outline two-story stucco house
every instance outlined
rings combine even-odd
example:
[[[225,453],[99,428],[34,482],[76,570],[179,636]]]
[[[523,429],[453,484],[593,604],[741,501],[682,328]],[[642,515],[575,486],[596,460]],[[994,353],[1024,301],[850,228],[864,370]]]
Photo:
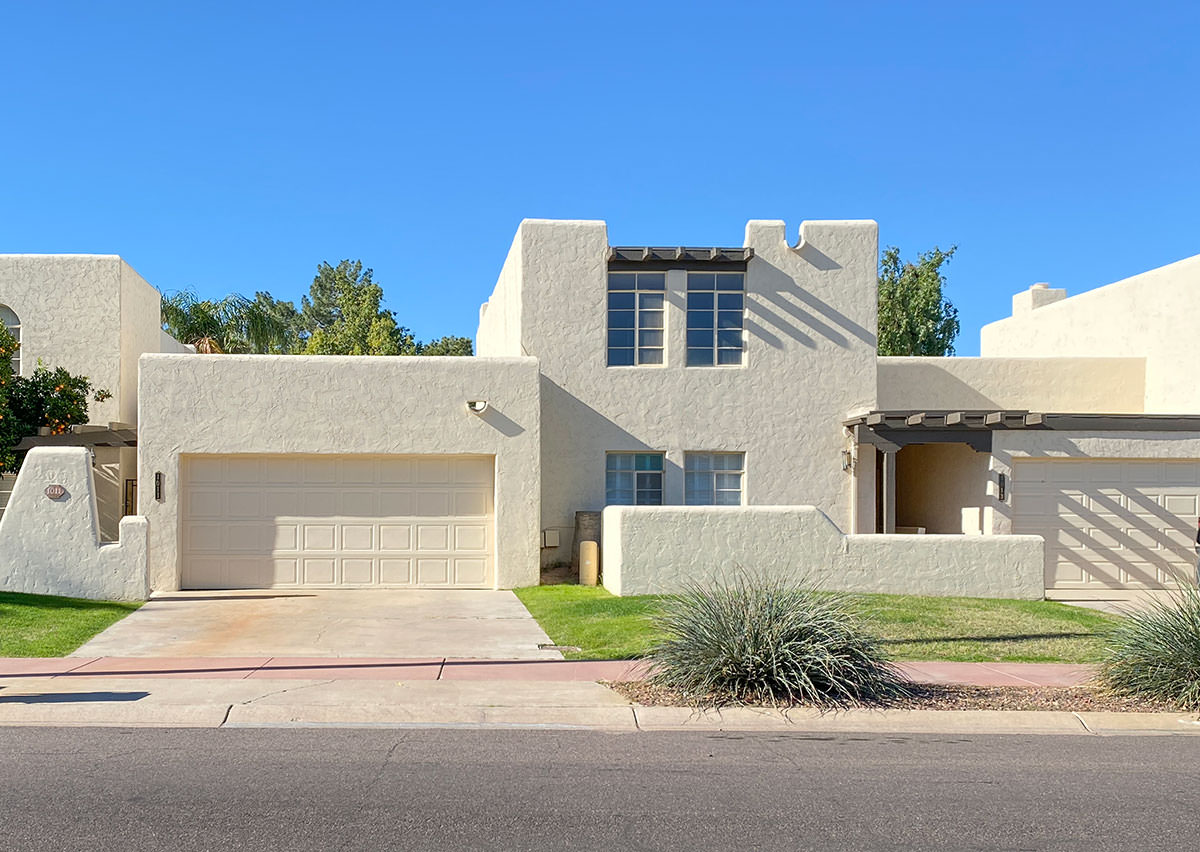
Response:
[[[602,512],[603,583],[617,593],[663,591],[730,570],[801,574],[848,589],[1025,597],[1079,597],[1169,586],[1191,571],[1200,489],[1200,395],[1184,375],[1200,290],[1200,257],[1074,297],[1040,285],[1014,298],[1014,316],[984,329],[982,358],[909,359],[876,357],[877,226],[871,221],[806,222],[792,238],[781,221],[751,221],[741,246],[611,246],[603,221],[523,221],[480,317],[475,358],[195,355],[157,337],[157,294],[117,258],[0,258],[0,303],[21,320],[24,359],[40,350],[26,329],[43,322],[71,345],[39,356],[126,392],[95,418],[136,423],[137,518],[121,522],[121,542],[105,546],[91,529],[114,527],[79,500],[46,498],[49,479],[66,477],[77,491],[101,490],[82,461],[92,440],[83,432],[30,452],[0,528],[0,588],[130,595],[120,590],[292,586],[502,588],[538,583],[541,567],[572,559],[576,512]],[[89,328],[102,338],[84,345],[57,307],[102,301],[103,284],[73,270],[103,261],[134,294],[138,319]],[[118,352],[116,373],[86,355],[88,349]],[[74,531],[43,545],[56,523]],[[118,476],[130,480],[131,460],[123,455]]]

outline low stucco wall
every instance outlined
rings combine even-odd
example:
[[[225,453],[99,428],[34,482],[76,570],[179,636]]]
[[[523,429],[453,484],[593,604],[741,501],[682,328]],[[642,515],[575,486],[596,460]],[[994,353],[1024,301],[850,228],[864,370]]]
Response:
[[[148,597],[147,574],[148,521],[141,517],[125,517],[119,523],[119,542],[105,543],[100,542],[95,486],[89,450],[83,448],[35,448],[28,453],[14,487],[11,500],[0,521],[0,589],[14,592],[112,600],[139,600]],[[53,500],[44,493],[48,485],[62,485],[66,490],[65,496]]]
[[[495,457],[495,587],[505,589],[539,582],[540,435],[538,366],[535,358],[211,355],[144,355],[141,360],[139,430],[139,511],[151,521],[150,584],[155,591],[180,588],[181,457],[209,454],[482,455]],[[488,400],[488,409],[480,416],[467,411],[466,400]],[[154,500],[155,473],[163,473],[162,500]]]
[[[726,579],[742,570],[753,576],[803,578],[826,588],[855,592],[1033,599],[1043,598],[1043,539],[1039,536],[844,535],[822,511],[810,506],[737,507],[609,507],[602,513],[602,562],[604,586],[616,595],[675,593],[690,583]]]

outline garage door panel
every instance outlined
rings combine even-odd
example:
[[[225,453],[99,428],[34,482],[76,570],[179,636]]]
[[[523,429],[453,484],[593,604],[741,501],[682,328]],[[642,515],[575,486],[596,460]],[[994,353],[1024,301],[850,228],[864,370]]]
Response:
[[[418,459],[416,463],[417,483],[422,484],[447,484],[451,483],[450,463],[443,459]]]
[[[380,528],[380,547],[383,552],[402,552],[411,550],[413,546],[412,541],[412,526],[405,524],[383,524]]]
[[[1186,495],[1168,494],[1163,496],[1163,505],[1168,513],[1178,516],[1190,516],[1200,514],[1200,499],[1195,495]]]
[[[379,513],[379,497],[377,493],[372,491],[351,491],[341,494],[341,501],[340,514],[346,516],[377,517]]]
[[[384,459],[377,462],[376,467],[379,484],[384,485],[394,484],[405,485],[413,483],[412,462],[408,459]]]
[[[307,484],[331,484],[336,482],[338,478],[338,464],[335,459],[319,458],[306,458],[301,463],[302,483]]]
[[[333,551],[338,549],[337,532],[337,525],[329,523],[324,524],[308,523],[302,526],[302,549],[306,551]]]
[[[299,485],[303,483],[299,459],[284,458],[282,459],[272,459],[267,463],[263,465],[263,481],[270,484],[279,485]]]
[[[413,583],[412,570],[412,559],[380,558],[380,583],[386,585],[409,585]]]
[[[303,491],[301,495],[302,514],[309,516],[318,516],[323,517],[338,515],[340,502],[339,495],[336,491],[315,491]]]
[[[305,558],[301,560],[302,576],[302,583],[318,585],[334,585],[337,581],[337,560],[333,558]]]
[[[241,588],[280,586],[386,586],[490,587],[492,570],[492,458],[479,457],[325,457],[261,457],[185,458],[183,481],[183,584],[185,588]]]
[[[187,505],[187,511],[190,517],[194,519],[223,518],[227,515],[225,507],[225,496],[222,492],[199,489],[188,494]]]
[[[229,458],[225,464],[225,482],[235,484],[244,484],[257,485],[261,480],[260,460],[252,458]]]
[[[414,514],[414,494],[410,492],[390,491],[384,490],[379,495],[381,517],[406,517]]]
[[[229,587],[225,570],[225,560],[197,557],[191,560],[189,564],[190,571],[189,575],[190,581],[187,587],[198,589],[216,589]]]
[[[1200,511],[1200,461],[1096,460],[1057,460],[1032,462],[1018,461],[1014,469],[1013,532],[1043,535],[1046,541],[1046,583],[1048,588],[1071,589],[1094,588],[1159,588],[1175,586],[1179,577],[1189,577],[1195,571],[1195,523]]]
[[[289,586],[299,584],[300,580],[299,559],[282,559],[277,557],[272,560],[273,576],[273,585]]]
[[[483,583],[486,577],[486,561],[482,559],[476,559],[459,557],[454,559],[454,571],[455,583],[459,585],[479,585]]]
[[[436,586],[449,585],[450,576],[449,567],[450,562],[449,558],[420,558],[416,559],[417,571],[417,583],[421,585],[432,585]]]
[[[366,558],[347,558],[342,560],[342,582],[348,585],[371,585],[374,581],[374,563],[372,559]]]
[[[487,528],[483,525],[467,525],[459,524],[454,527],[454,549],[460,551],[485,551],[487,547]]]
[[[465,460],[460,464],[453,466],[453,478],[455,483],[473,485],[490,485],[493,478],[493,465],[489,459],[476,459],[474,460]]]
[[[476,491],[458,491],[453,496],[453,513],[458,516],[472,516],[483,517],[488,514],[488,502],[486,494]]]
[[[436,491],[422,490],[415,493],[415,501],[412,514],[421,517],[444,517],[451,514],[451,494],[446,491]]]
[[[298,491],[284,490],[267,490],[262,493],[261,506],[264,517],[274,517],[297,516],[301,514],[301,496]]]
[[[434,551],[441,552],[450,549],[450,535],[449,526],[442,524],[419,524],[416,529],[417,534],[416,551]]]

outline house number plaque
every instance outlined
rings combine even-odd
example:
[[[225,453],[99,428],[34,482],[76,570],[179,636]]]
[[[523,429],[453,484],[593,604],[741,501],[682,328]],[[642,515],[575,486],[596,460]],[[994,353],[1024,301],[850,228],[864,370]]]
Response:
[[[66,494],[66,490],[64,486],[57,484],[51,484],[45,490],[45,495],[52,500],[57,500],[61,498]]]

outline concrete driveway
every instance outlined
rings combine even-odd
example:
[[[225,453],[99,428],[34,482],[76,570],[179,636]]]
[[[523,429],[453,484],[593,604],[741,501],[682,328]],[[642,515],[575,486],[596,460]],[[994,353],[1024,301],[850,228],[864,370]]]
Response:
[[[84,644],[73,656],[150,657],[242,657],[249,656],[400,658],[562,659],[560,652],[538,649],[551,640],[510,591],[430,590],[296,590],[176,591],[157,595],[143,607]]]

